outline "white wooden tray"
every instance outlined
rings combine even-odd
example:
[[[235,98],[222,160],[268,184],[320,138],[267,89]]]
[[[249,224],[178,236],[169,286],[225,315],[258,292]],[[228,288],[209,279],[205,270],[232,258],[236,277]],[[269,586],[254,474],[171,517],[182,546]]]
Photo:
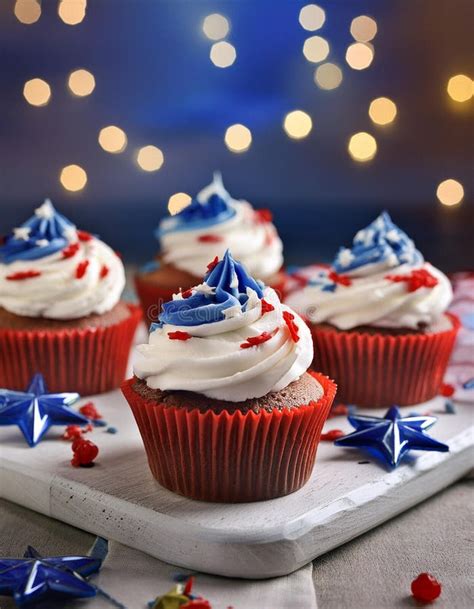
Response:
[[[430,410],[439,415],[439,421],[431,431],[432,436],[449,444],[450,453],[414,453],[418,458],[390,473],[359,451],[339,449],[328,443],[321,443],[312,477],[303,489],[289,496],[265,502],[235,505],[203,503],[185,499],[159,487],[150,474],[139,434],[127,404],[118,390],[93,399],[106,420],[119,431],[113,436],[99,427],[89,436],[100,448],[98,463],[91,469],[73,468],[70,464],[71,452],[70,443],[59,439],[63,428],[52,428],[45,439],[35,448],[27,447],[17,426],[0,428],[0,491],[4,498],[99,535],[116,540],[173,564],[220,575],[258,579],[290,573],[316,557],[354,538],[439,491],[467,473],[472,466],[473,424],[473,405],[457,405],[456,415],[443,414],[443,400],[437,399],[423,406],[406,408],[404,412]],[[330,419],[325,428],[351,429],[344,417]]]

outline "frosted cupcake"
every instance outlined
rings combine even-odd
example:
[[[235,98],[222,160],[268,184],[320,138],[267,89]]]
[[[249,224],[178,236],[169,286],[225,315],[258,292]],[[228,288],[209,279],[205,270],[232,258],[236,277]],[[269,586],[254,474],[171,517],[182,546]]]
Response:
[[[146,319],[150,321],[156,320],[162,303],[168,301],[180,289],[185,290],[199,283],[210,259],[222,257],[226,250],[230,249],[252,275],[282,293],[284,286],[285,276],[281,269],[283,264],[282,243],[273,224],[270,210],[256,210],[246,201],[233,199],[223,186],[220,174],[216,173],[213,182],[199,193],[190,205],[177,214],[162,220],[155,234],[160,244],[161,251],[155,260],[144,267],[136,277],[136,287]]]
[[[369,407],[415,404],[432,398],[438,393],[454,343],[459,324],[457,318],[446,312],[452,298],[452,290],[449,280],[442,272],[426,262],[410,238],[391,221],[386,211],[366,228],[355,235],[352,248],[341,248],[330,268],[315,270],[305,286],[291,293],[286,301],[310,323],[316,354],[314,365],[336,380],[339,388],[338,397],[341,401]]]
[[[163,307],[159,322],[152,325],[148,344],[138,346],[133,378],[121,387],[139,426],[153,475],[166,488],[194,499],[235,502],[268,499],[293,492],[303,485],[311,473],[322,428],[335,395],[335,384],[324,376],[307,370],[313,358],[312,336],[303,321],[280,301],[275,291],[254,280],[227,252],[221,261],[212,261],[203,283],[178,294]]]
[[[72,223],[54,209],[50,201],[46,200],[28,221],[8,234],[0,248],[0,386],[22,389],[36,372],[42,372],[51,391],[76,391],[81,394],[92,394],[115,388],[122,382],[135,329],[141,316],[139,308],[119,301],[125,282],[124,268],[120,259],[111,248],[90,233],[78,230]]]

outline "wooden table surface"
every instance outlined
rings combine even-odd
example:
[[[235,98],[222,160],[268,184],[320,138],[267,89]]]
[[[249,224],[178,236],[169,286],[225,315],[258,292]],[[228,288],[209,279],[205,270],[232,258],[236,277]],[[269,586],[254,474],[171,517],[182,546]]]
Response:
[[[473,540],[474,482],[464,479],[425,502],[359,538],[315,560],[313,564],[314,583],[320,609],[393,609],[418,607],[409,596],[411,580],[422,571],[430,571],[443,583],[443,592],[433,609],[469,609],[474,606],[473,583],[474,563]],[[55,554],[86,552],[93,543],[93,536],[80,530],[0,499],[0,556],[20,556],[28,544]],[[0,609],[12,609],[14,605],[10,598],[0,597]],[[80,605],[87,609],[93,609],[94,600]],[[62,609],[77,607],[77,602],[67,605],[61,604]]]

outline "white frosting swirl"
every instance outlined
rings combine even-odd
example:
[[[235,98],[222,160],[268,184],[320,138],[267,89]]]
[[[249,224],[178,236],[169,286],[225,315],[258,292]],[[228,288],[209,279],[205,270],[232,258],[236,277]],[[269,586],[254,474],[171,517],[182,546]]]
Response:
[[[386,262],[376,265],[367,265],[365,276],[360,268],[346,274],[350,279],[350,285],[337,284],[335,291],[328,291],[323,289],[329,282],[329,270],[323,270],[307,286],[290,294],[286,301],[289,305],[310,321],[314,323],[328,322],[340,329],[345,330],[364,325],[387,328],[404,328],[417,329],[422,324],[434,324],[447,309],[452,299],[452,289],[448,278],[439,270],[428,263],[389,266]],[[386,276],[404,276],[420,269],[426,271],[438,281],[434,287],[421,287],[411,292],[406,281],[392,281]]]
[[[235,402],[263,396],[272,391],[279,391],[300,377],[309,367],[313,358],[312,340],[308,327],[295,313],[293,321],[297,324],[299,340],[294,342],[282,314],[290,309],[282,305],[273,289],[265,288],[264,299],[275,308],[262,315],[262,302],[254,291],[249,289],[249,299],[244,312],[236,308],[232,315],[218,322],[189,326],[175,326],[166,324],[150,333],[149,343],[138,347],[134,371],[137,377],[144,379],[150,388],[164,390],[184,390],[197,392],[212,398]],[[272,334],[272,339],[250,348],[241,348],[248,338],[258,336],[265,332]],[[188,340],[170,340],[168,332],[183,331],[193,336]]]
[[[71,230],[68,236],[70,244],[77,244],[77,252],[70,257],[65,257],[62,251],[34,260],[18,260],[9,264],[0,264],[0,306],[17,315],[62,320],[81,318],[93,314],[102,314],[110,310],[118,303],[125,284],[125,274],[122,262],[112,249],[100,240],[92,236],[88,241],[79,241],[75,230]],[[30,271],[39,272],[38,276],[17,280],[7,278]],[[77,277],[78,264],[86,264],[87,260],[88,264],[82,277]]]
[[[236,213],[230,218],[207,226],[194,229],[170,231],[160,236],[164,262],[169,263],[197,277],[201,276],[210,260],[216,256],[221,258],[227,249],[231,250],[235,258],[243,264],[251,275],[264,281],[280,270],[283,264],[283,246],[274,225],[270,221],[264,222],[257,220],[257,213],[248,201],[232,199],[223,186],[219,174],[215,174],[213,183],[201,191],[196,198],[201,204],[214,194],[221,196]],[[200,238],[210,234],[218,238],[218,242],[201,241]],[[162,226],[173,223],[173,217],[162,221]]]

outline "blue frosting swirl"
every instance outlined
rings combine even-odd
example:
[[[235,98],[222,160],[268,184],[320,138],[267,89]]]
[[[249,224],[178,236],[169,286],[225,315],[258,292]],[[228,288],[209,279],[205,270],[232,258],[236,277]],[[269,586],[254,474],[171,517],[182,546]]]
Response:
[[[195,290],[192,296],[169,301],[163,305],[163,310],[159,317],[158,327],[163,324],[167,324],[179,326],[193,326],[218,322],[226,318],[225,311],[230,308],[238,306],[244,312],[249,298],[247,291],[248,287],[256,292],[259,298],[263,297],[262,285],[250,276],[242,265],[235,261],[229,251],[227,250],[223,258],[211,271],[206,274],[203,286],[204,291]]]
[[[398,227],[392,221],[388,213],[385,211],[364,229],[358,232],[354,238],[352,248],[341,248],[332,264],[333,269],[338,273],[343,273],[358,269],[364,266],[386,262],[388,266],[394,267],[403,264],[417,265],[423,263],[423,255],[416,249],[412,240]]]
[[[75,226],[67,219],[56,211],[48,199],[36,210],[34,215],[19,227],[6,236],[4,243],[0,248],[0,262],[9,264],[20,260],[24,261],[40,259],[55,253],[65,248],[69,243],[66,232],[75,230]]]
[[[193,199],[191,203],[181,211],[173,216],[162,220],[155,232],[155,236],[159,239],[164,235],[171,232],[189,231],[199,229],[208,228],[220,223],[224,222],[235,216],[236,212],[234,208],[229,204],[230,196],[225,189],[222,183],[221,177],[219,173],[215,173],[213,183]]]

